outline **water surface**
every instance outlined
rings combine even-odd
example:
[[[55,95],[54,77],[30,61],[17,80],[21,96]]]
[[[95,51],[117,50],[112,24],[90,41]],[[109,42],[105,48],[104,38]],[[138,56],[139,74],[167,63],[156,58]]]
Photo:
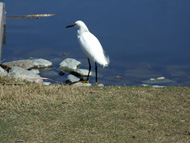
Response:
[[[190,11],[189,7],[190,1],[186,0],[126,0],[114,0],[104,1],[96,0],[90,1],[84,0],[80,1],[74,0],[42,0],[38,1],[32,0],[21,0],[17,1],[5,1],[7,16],[33,14],[52,13],[57,15],[54,17],[39,19],[7,19],[6,36],[6,43],[3,48],[2,60],[7,61],[32,58],[44,58],[53,62],[54,66],[51,72],[41,74],[59,81],[64,81],[67,75],[61,76],[58,75],[59,71],[57,67],[62,60],[69,57],[82,61],[82,68],[88,68],[88,64],[86,59],[79,46],[76,35],[77,28],[69,29],[65,29],[65,26],[72,24],[77,20],[83,20],[87,25],[90,31],[100,40],[107,55],[109,55],[111,63],[108,68],[103,69],[99,65],[99,72],[103,77],[99,78],[99,82],[109,85],[140,85],[145,80],[162,76],[173,81],[164,85],[171,86],[189,86],[190,58],[190,18],[189,20]],[[62,53],[67,53],[67,56],[62,56]],[[121,79],[115,77],[119,75]],[[90,82],[94,82],[93,77]],[[94,71],[94,64],[92,68]],[[54,76],[51,75],[53,71]]]

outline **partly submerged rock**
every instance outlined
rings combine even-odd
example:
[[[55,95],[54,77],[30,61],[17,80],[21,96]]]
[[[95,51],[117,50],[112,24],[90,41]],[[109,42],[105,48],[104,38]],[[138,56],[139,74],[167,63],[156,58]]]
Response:
[[[43,85],[49,86],[47,85],[52,85],[51,82],[43,82]]]
[[[155,85],[144,84],[140,84],[145,87],[149,87],[162,88],[167,86]]]
[[[4,70],[0,65],[0,76],[6,76],[8,74],[6,70]]]
[[[14,67],[20,67],[24,69],[40,68],[45,68],[52,67],[52,62],[49,61],[44,59],[36,59],[32,60],[21,60],[9,62],[4,63],[2,64],[11,68]]]
[[[24,69],[31,69],[33,66],[33,61],[31,60],[17,60],[19,61],[15,61],[3,63],[3,65],[5,65],[11,68],[14,67],[20,67]]]
[[[40,74],[40,71],[37,69],[31,69],[33,70],[29,70],[35,73],[36,74]]]
[[[167,86],[154,85],[151,86],[153,87],[158,88],[162,88]]]
[[[160,77],[156,78],[150,78],[149,80],[141,81],[146,84],[152,84],[150,85],[155,84],[165,84],[175,82],[171,80],[164,77]]]
[[[18,80],[25,80],[30,82],[34,82],[37,83],[42,84],[43,82],[42,78],[38,75],[31,71],[29,71],[25,69],[18,67],[12,67],[8,75],[9,78],[14,78]]]
[[[77,77],[73,75],[68,75],[67,78],[66,83],[68,84],[72,84],[77,82],[80,81],[80,78]]]
[[[85,69],[77,69],[73,71],[78,74],[82,77],[87,77],[88,75],[89,70]],[[89,77],[90,77],[95,74],[92,72],[90,72]]]
[[[99,84],[96,86],[102,87],[105,85],[103,84]]]
[[[71,58],[68,58],[64,60],[59,64],[59,69],[64,72],[70,72],[75,70],[79,68],[81,64],[81,62]]]
[[[91,86],[91,84],[90,83],[86,83],[78,82],[72,85],[79,86]]]
[[[34,59],[33,62],[33,68],[47,68],[52,67],[52,62],[51,62],[47,60],[43,59],[39,58],[41,59]]]

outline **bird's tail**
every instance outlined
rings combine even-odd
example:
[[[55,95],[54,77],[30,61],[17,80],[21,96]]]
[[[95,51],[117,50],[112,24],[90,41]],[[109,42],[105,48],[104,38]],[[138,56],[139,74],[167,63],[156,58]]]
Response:
[[[107,67],[109,65],[110,61],[110,60],[109,56],[105,56],[105,65],[104,63],[103,67]]]

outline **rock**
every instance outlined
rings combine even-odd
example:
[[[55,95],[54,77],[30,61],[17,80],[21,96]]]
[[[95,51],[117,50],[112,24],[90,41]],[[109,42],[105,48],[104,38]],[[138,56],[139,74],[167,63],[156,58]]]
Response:
[[[153,78],[150,78],[149,81],[155,81],[157,79]]]
[[[40,76],[31,71],[29,71],[25,69],[18,67],[12,67],[8,75],[8,77],[17,79],[18,80],[25,80],[31,82],[33,82],[41,84],[43,83],[43,81]]]
[[[140,85],[142,86],[147,87],[151,87],[160,88],[165,87],[167,86],[155,85],[143,84]]]
[[[67,78],[66,83],[68,84],[72,84],[77,82],[80,81],[80,78],[77,77],[73,75],[68,75]]]
[[[51,85],[51,82],[43,82],[43,85],[47,85],[45,86]]]
[[[167,86],[154,85],[151,86],[153,87],[158,88],[162,88]]]
[[[59,64],[59,69],[64,72],[70,72],[75,70],[79,68],[81,64],[81,62],[71,58],[68,58],[66,59]]]
[[[159,77],[157,78],[151,78],[148,80],[153,81],[162,81],[167,79],[164,77]]]
[[[20,67],[24,69],[31,69],[33,66],[33,61],[31,60],[17,60],[19,61],[15,61],[3,63],[3,65],[7,66],[11,68],[15,66],[16,67]]]
[[[146,84],[141,84],[141,86],[148,87],[150,85]]]
[[[9,62],[4,63],[2,64],[11,68],[14,67],[20,67],[24,69],[40,68],[43,68],[52,67],[52,62],[48,61],[44,59],[36,59],[32,60],[21,60]]]
[[[174,82],[174,81],[171,80],[164,77],[160,77],[156,78],[150,78],[149,80],[141,81],[146,84],[152,84],[150,85],[155,84],[166,84]]]
[[[35,73],[36,74],[40,74],[40,71],[37,69],[31,69],[33,70],[29,70]]]
[[[78,82],[72,85],[79,86],[91,86],[91,84],[90,83],[86,83]]]
[[[7,71],[5,71],[0,65],[0,76],[6,76],[8,74]]]
[[[33,62],[33,68],[45,68],[52,67],[52,62],[49,61],[44,59],[34,59]]]
[[[73,71],[75,72],[81,76],[82,77],[87,77],[88,75],[89,70],[85,69],[77,69]],[[90,77],[95,74],[91,72],[90,71],[89,77]]]
[[[166,78],[164,77],[159,77],[155,79],[161,81],[162,80],[166,80]]]
[[[98,84],[99,87],[103,87],[105,85],[103,84]]]

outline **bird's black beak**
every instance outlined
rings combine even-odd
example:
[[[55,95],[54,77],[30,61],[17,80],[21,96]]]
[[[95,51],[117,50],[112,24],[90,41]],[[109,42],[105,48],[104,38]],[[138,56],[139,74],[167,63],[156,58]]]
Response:
[[[65,27],[67,28],[74,27],[76,24],[72,24],[74,25],[69,25]]]

